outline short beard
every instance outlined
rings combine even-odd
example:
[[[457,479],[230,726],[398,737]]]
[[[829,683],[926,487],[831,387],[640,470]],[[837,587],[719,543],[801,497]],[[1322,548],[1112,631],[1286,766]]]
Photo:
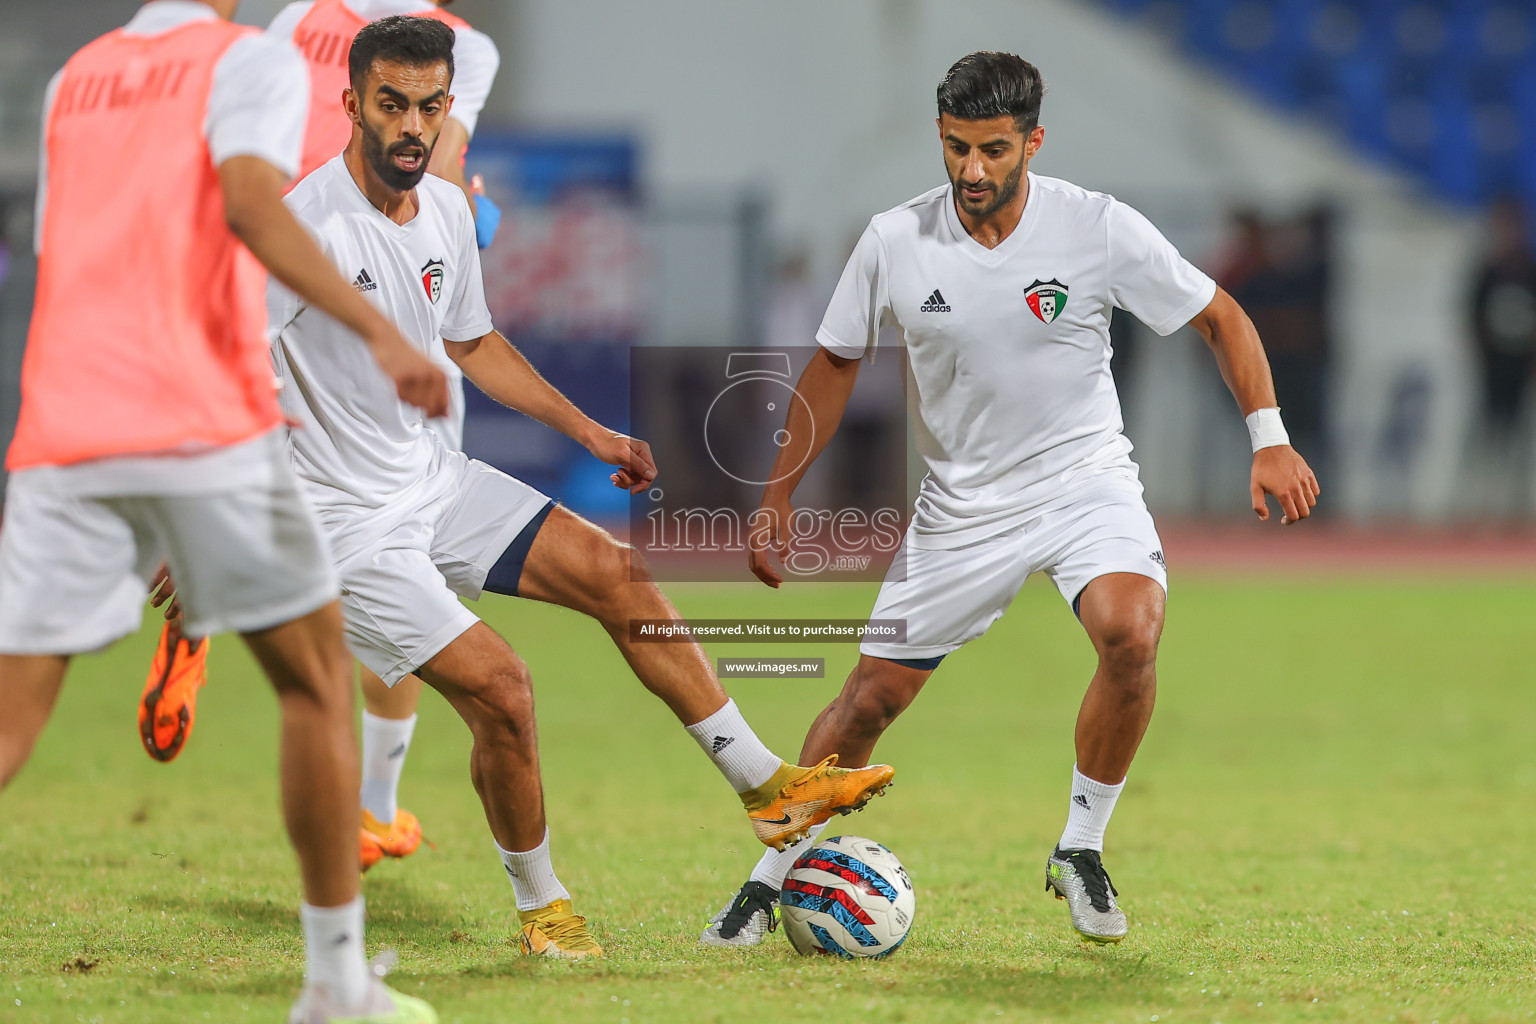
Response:
[[[381,137],[364,118],[361,125],[364,145],[364,154],[377,177],[392,190],[402,192],[413,190],[426,173],[427,166],[430,161],[432,148],[419,139],[408,139],[386,148]],[[404,172],[390,161],[392,151],[410,147],[418,146],[424,151],[420,169],[414,172]]]
[[[967,214],[979,218],[989,217],[1010,203],[1018,193],[1025,164],[1022,158],[999,187],[993,200],[983,208],[975,209],[964,198],[957,179],[951,178],[952,188],[957,201]]]

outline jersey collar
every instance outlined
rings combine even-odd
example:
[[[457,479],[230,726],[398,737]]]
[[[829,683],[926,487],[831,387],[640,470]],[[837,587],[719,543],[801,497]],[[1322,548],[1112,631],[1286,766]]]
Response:
[[[956,207],[953,183],[945,187],[943,206],[945,221],[955,241],[964,249],[981,261],[994,264],[1004,261],[1015,251],[1023,247],[1037,219],[1036,214],[1041,203],[1041,193],[1034,172],[1027,172],[1028,192],[1026,203],[1019,223],[1011,234],[996,247],[990,249],[975,240],[967,231],[959,219]]]

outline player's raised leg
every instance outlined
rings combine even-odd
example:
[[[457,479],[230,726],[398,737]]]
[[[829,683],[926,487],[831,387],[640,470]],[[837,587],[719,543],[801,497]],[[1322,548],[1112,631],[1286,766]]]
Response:
[[[1102,859],[1104,835],[1128,771],[1152,715],[1156,689],[1155,658],[1163,625],[1166,596],[1161,583],[1145,575],[1120,572],[1099,576],[1089,583],[1077,601],[1082,623],[1098,655],[1098,664],[1081,706],[1075,732],[1076,755],[1065,831],[1048,860],[1046,888],[1069,905],[1073,927],[1086,940],[1103,943],[1119,942],[1127,933],[1128,923]]]
[[[702,648],[695,643],[634,643],[629,635],[632,620],[681,618],[654,582],[638,553],[600,528],[558,506],[548,516],[528,552],[517,590],[519,596],[570,607],[599,620],[642,683],[666,704],[740,797],[759,841],[778,849],[801,839],[809,828],[860,808],[889,785],[894,773],[887,765],[839,767],[834,749],[801,767],[784,762],[761,742],[720,684]]]
[[[520,922],[519,943],[523,953],[573,959],[603,955],[587,928],[583,917],[574,913],[569,893],[560,882],[552,866],[539,763],[532,683],[525,665],[505,641],[483,622],[477,622],[420,668],[421,677],[442,694],[462,717],[472,734],[471,778],[483,805],[492,835],[514,890]]]
[[[803,763],[813,763],[836,753],[841,764],[856,768],[867,764],[882,733],[915,699],[941,659],[898,660],[862,655],[837,698],[820,713],[811,726],[800,755]],[[759,945],[777,925],[777,904],[783,881],[801,852],[817,840],[826,827],[823,823],[808,830],[806,843],[764,853],[737,895],[716,913],[700,936],[701,945],[743,947]]]
[[[402,858],[416,851],[422,839],[422,827],[414,814],[398,806],[398,789],[417,721],[416,710],[423,684],[418,676],[408,675],[391,688],[364,664],[360,670],[364,705],[361,730],[362,780],[360,795],[362,823],[359,835],[361,864],[364,872],[384,857]]]

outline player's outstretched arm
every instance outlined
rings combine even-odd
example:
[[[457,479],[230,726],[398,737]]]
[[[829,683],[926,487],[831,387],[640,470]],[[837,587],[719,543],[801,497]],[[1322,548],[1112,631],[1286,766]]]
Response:
[[[396,328],[347,283],[312,238],[282,202],[283,173],[267,161],[255,156],[235,156],[224,161],[219,168],[228,226],[280,283],[284,284],[309,305],[322,310],[358,334],[369,347],[382,369],[394,382],[401,399],[422,409],[430,418],[445,415],[449,407],[446,375],[404,338]]]
[[[769,559],[770,550],[782,561],[788,557],[789,523],[793,514],[792,495],[812,462],[820,455],[837,429],[857,377],[860,360],[842,358],[819,346],[799,378],[795,391],[804,402],[790,401],[785,426],[788,442],[779,449],[757,512],[751,517],[748,538],[749,569],[769,587],[778,588],[783,580]]]
[[[1279,423],[1278,405],[1267,357],[1252,321],[1230,295],[1219,287],[1212,301],[1190,323],[1204,337],[1215,354],[1222,376],[1249,423],[1255,446],[1250,487],[1254,511],[1263,522],[1270,518],[1265,496],[1273,495],[1282,507],[1282,524],[1291,525],[1309,516],[1320,492],[1317,478],[1303,458],[1289,444]]]
[[[444,341],[446,352],[472,382],[493,399],[560,432],[582,444],[600,461],[619,467],[611,477],[614,484],[635,494],[649,485],[658,473],[647,442],[608,429],[590,418],[537,372],[517,348],[498,332],[494,331],[479,338],[463,342]]]

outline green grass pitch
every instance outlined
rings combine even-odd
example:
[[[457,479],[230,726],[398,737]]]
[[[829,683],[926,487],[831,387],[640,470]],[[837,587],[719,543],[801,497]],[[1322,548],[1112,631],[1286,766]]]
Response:
[[[439,698],[427,698],[401,795],[437,847],[369,874],[370,948],[400,951],[396,985],[432,999],[446,1022],[903,1021],[1400,1021],[1525,1021],[1536,1017],[1536,678],[1536,582],[1321,578],[1280,582],[1175,575],[1156,715],[1110,832],[1106,858],[1133,922],[1122,946],[1086,947],[1069,930],[1065,907],[1043,893],[1043,864],[1064,820],[1075,710],[1092,665],[1091,649],[1053,589],[1033,582],[990,635],[950,659],[878,751],[898,768],[898,786],[842,828],[881,839],[903,858],[918,889],[916,928],[902,952],[887,962],[853,964],[797,957],[780,934],[754,952],[703,951],[694,944],[703,920],[734,892],[758,854],[735,800],[664,708],[639,687],[595,625],[560,610],[491,597],[480,610],[527,658],[536,679],[555,864],[610,956],[599,964],[536,963],[516,955],[511,897],[467,777],[467,733]],[[279,1022],[301,981],[296,875],[277,808],[275,703],[237,641],[218,640],[193,742],[175,765],[155,765],[139,750],[133,711],[153,637],[149,629],[105,655],[80,660],[32,763],[0,801],[0,1022]],[[734,681],[734,694],[768,743],[789,757],[854,660],[854,648],[728,645],[711,654],[826,656],[825,681]],[[868,611],[871,587],[670,587],[685,615],[860,616]]]

